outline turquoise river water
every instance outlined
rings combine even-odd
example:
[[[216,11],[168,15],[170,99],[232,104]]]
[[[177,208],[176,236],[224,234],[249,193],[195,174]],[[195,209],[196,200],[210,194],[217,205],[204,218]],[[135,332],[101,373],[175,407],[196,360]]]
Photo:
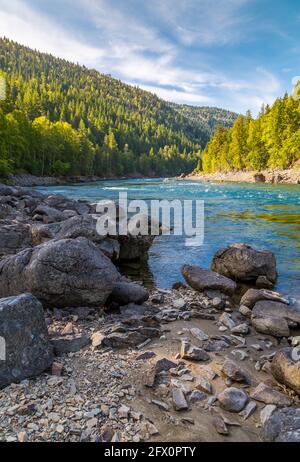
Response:
[[[198,265],[209,269],[213,254],[219,249],[232,243],[241,242],[247,243],[259,249],[270,249],[276,254],[279,277],[275,289],[292,298],[300,305],[300,185],[269,185],[220,183],[205,183],[194,181],[179,181],[171,179],[140,179],[138,180],[114,180],[76,185],[41,187],[37,189],[42,192],[60,194],[77,199],[86,199],[92,202],[96,202],[101,199],[117,199],[119,192],[128,192],[128,200],[137,199],[149,200],[156,199],[203,200],[205,205],[205,235],[204,244],[199,247],[185,247],[185,236],[163,236],[157,237],[151,249],[148,263],[143,269],[132,267],[132,272],[136,271],[136,276],[148,284],[153,283],[162,288],[169,288],[176,281],[181,280],[180,268],[185,263]]]

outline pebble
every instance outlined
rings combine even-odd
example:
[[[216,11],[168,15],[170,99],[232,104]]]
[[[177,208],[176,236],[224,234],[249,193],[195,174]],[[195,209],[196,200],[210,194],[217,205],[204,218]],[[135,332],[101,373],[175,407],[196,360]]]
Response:
[[[219,433],[221,435],[228,435],[229,433],[229,431],[222,417],[219,416],[213,419],[213,424],[218,434]]]
[[[248,401],[248,396],[246,392],[240,389],[232,387],[226,389],[218,395],[218,399],[222,407],[226,410],[230,412],[241,412],[245,407]]]
[[[18,441],[18,442],[23,443],[28,442],[28,434],[26,432],[22,431],[23,432],[19,432],[17,437]]]

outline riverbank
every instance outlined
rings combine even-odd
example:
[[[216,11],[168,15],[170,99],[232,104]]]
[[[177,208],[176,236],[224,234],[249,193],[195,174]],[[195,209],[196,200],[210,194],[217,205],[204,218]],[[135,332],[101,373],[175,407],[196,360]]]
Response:
[[[34,190],[0,185],[0,337],[6,340],[7,360],[0,361],[0,441],[129,442],[152,441],[300,441],[299,422],[300,373],[297,365],[300,340],[300,314],[293,310],[286,298],[261,288],[273,287],[277,276],[276,261],[273,252],[255,250],[245,245],[234,245],[215,253],[210,270],[188,265],[181,267],[185,283],[176,283],[171,290],[154,289],[150,291],[119,273],[117,264],[122,260],[137,260],[146,255],[154,239],[140,236],[99,236],[96,231],[96,211],[93,204],[56,195],[44,195]],[[243,295],[235,281],[247,282],[250,289]]]
[[[130,179],[134,179],[145,178],[141,175],[137,174],[131,176],[115,177],[113,176],[109,177],[87,176],[58,177],[38,176],[27,174],[22,174],[18,175],[11,175],[5,182],[6,184],[11,186],[28,187],[53,186],[59,185],[74,184],[82,184],[95,182],[102,181],[115,180]]]
[[[284,184],[300,184],[300,168],[294,168],[296,169],[282,170],[277,169],[275,170],[267,170],[259,172],[255,171],[247,171],[225,172],[218,172],[209,174],[201,173],[196,173],[186,176],[180,179],[208,182],[221,182],[219,183],[227,182],[250,183]]]

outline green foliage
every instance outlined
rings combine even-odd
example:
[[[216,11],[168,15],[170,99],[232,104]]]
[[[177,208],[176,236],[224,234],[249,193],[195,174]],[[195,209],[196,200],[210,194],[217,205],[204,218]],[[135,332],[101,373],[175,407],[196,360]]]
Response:
[[[218,127],[203,153],[202,158],[197,167],[197,171],[202,170],[209,173],[219,171],[225,171],[246,169],[251,170],[262,170],[268,168],[290,168],[300,159],[300,100],[292,96],[285,95],[282,99],[277,99],[272,107],[263,108],[257,119],[252,119],[249,112],[246,117],[239,116],[231,129]]]
[[[175,175],[182,172],[187,173],[194,169],[199,159],[200,150],[207,142],[214,124],[218,119],[218,110],[222,116],[221,124],[229,112],[213,109],[213,117],[209,118],[210,109],[175,106],[163,101],[153,94],[125,84],[109,76],[30,49],[4,38],[0,40],[0,72],[5,72],[7,84],[7,99],[0,102],[0,159],[9,161],[11,171],[25,171],[39,175],[82,175],[95,174],[101,176],[116,176],[140,173],[147,175]]]

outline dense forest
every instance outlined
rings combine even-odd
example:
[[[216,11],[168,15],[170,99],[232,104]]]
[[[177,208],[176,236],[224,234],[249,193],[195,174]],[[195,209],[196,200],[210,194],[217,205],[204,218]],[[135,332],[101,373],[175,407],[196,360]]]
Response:
[[[26,172],[38,175],[79,175],[118,176],[140,173],[146,175],[174,175],[194,169],[204,148],[210,137],[215,124],[232,124],[237,115],[214,108],[196,108],[193,115],[193,108],[173,105],[162,100],[152,94],[85,67],[35,51],[4,38],[0,40],[0,71],[6,82],[6,99],[0,102],[0,177],[17,172]]]
[[[285,169],[293,166],[300,158],[300,97],[290,96],[286,94],[283,98],[277,99],[272,107],[263,107],[257,119],[252,119],[250,112],[244,117],[239,115],[232,128],[217,127],[215,134],[206,147],[196,170],[210,173],[218,171],[246,170],[258,170],[280,168]]]

